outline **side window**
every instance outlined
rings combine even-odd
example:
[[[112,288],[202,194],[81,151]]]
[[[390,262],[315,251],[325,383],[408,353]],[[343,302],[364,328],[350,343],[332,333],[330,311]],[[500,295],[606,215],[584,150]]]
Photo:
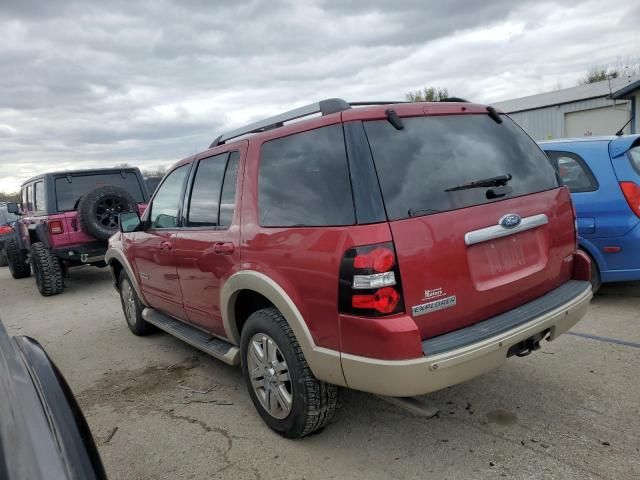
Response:
[[[572,193],[596,191],[598,188],[598,184],[590,169],[579,155],[568,152],[548,152],[549,157],[565,185],[569,188]]]
[[[27,197],[27,211],[32,213],[33,209],[33,194],[32,185],[28,185],[26,189],[27,194],[26,199]]]
[[[226,163],[229,154],[226,152],[199,161],[192,188],[188,211],[187,220],[189,226],[217,226],[218,222],[220,199],[220,193],[223,180]]]
[[[221,194],[219,225],[222,226],[230,226],[233,220],[234,213],[238,171],[240,156],[239,152],[231,152],[228,162]]]
[[[27,189],[28,188],[24,187],[22,189],[22,196],[21,194],[22,202],[22,209],[23,211],[27,211],[28,202],[27,195]]]
[[[214,226],[227,227],[232,223],[235,206],[235,197],[237,178],[237,173],[240,157],[239,152],[235,151],[229,154],[225,153],[201,160],[198,166],[192,188],[187,218],[189,226]]]
[[[35,184],[35,210],[42,213],[45,209],[45,202],[44,183],[41,181]]]
[[[629,150],[629,157],[632,164],[632,165],[636,171],[640,174],[640,146],[636,146]]]
[[[188,165],[182,165],[171,172],[160,186],[152,203],[150,217],[150,228],[176,228],[178,224],[178,220],[180,200],[182,194],[184,181],[188,172]]]
[[[351,225],[355,223],[355,217],[342,125],[332,125],[314,130],[296,134],[266,142],[262,147],[259,174],[259,220],[261,226],[310,226]]]

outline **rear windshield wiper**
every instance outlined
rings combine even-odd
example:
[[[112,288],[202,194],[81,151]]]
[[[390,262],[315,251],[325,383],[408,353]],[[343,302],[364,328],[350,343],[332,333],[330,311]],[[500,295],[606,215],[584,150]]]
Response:
[[[443,190],[446,192],[456,191],[476,188],[504,186],[514,177],[510,174],[503,175],[492,177],[485,179],[474,181],[463,184],[450,188]]]

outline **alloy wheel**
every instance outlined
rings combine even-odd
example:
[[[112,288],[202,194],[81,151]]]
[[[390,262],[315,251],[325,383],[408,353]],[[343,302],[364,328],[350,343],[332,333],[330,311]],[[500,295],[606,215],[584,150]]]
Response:
[[[277,419],[284,419],[290,414],[293,404],[293,389],[288,366],[282,353],[275,341],[269,336],[263,333],[257,333],[251,338],[247,352],[247,365],[252,387],[254,392],[263,408],[273,417]]]

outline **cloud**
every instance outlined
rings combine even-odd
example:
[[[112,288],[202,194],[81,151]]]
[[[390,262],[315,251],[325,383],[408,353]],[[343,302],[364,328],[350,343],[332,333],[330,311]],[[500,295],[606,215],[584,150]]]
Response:
[[[558,85],[571,86],[593,64],[607,64],[638,51],[637,22],[640,10],[632,0],[617,3],[615,9],[603,9],[601,2],[496,0],[484,2],[454,1],[318,0],[310,2],[285,1],[209,1],[205,0],[133,2],[3,0],[0,10],[0,67],[0,189],[15,189],[24,178],[43,170],[115,165],[124,162],[146,167],[169,164],[206,147],[219,131],[322,98],[339,96],[350,100],[402,99],[405,92],[427,85],[446,86],[451,94],[479,101],[489,102],[543,91]]]

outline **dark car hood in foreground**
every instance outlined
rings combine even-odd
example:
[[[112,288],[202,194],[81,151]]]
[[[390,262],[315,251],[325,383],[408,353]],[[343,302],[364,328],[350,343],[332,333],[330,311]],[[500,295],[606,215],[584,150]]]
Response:
[[[9,480],[20,479],[38,480],[43,479],[106,479],[105,473],[88,426],[65,380],[39,343],[28,337],[10,337],[0,320],[0,404],[0,478]]]

